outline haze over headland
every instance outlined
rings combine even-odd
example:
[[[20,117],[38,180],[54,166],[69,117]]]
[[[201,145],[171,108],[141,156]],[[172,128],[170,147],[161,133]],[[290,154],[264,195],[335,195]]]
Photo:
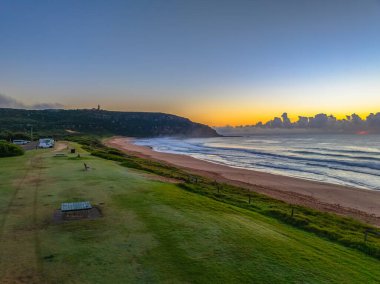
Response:
[[[375,0],[297,1],[250,1],[246,0],[230,1],[211,0],[179,1],[23,1],[3,0],[0,11],[0,92],[31,106],[43,102],[50,104],[60,103],[69,108],[90,108],[100,104],[104,109],[130,111],[152,111],[178,114],[209,125],[250,124],[267,120],[286,109],[289,113],[307,116],[320,112],[331,113],[340,118],[349,112],[364,116],[379,109],[380,41],[380,2]]]
[[[20,101],[9,96],[4,95],[0,93],[0,108],[4,108],[25,109],[34,109],[38,110],[49,109],[61,109],[65,106],[59,103],[35,103],[31,105],[26,104]]]

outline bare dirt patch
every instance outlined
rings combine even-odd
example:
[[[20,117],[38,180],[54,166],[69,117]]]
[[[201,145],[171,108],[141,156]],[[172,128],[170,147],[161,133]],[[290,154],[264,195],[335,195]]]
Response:
[[[29,283],[27,284],[41,283],[41,278],[38,272],[30,268],[29,269],[25,269],[22,271],[10,271],[1,279],[0,280],[1,283],[6,284],[14,284]]]
[[[100,208],[96,206],[95,206],[90,209],[84,214],[79,213],[76,217],[66,217],[64,213],[59,209],[54,212],[53,217],[53,223],[59,224],[60,223],[72,221],[85,220],[93,220],[102,217],[102,212]]]
[[[68,129],[65,130],[65,131],[71,134],[76,134],[80,133],[80,132]]]

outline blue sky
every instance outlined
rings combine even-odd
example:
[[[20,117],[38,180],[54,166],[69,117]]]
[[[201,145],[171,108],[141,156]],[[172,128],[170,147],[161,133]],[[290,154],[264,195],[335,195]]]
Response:
[[[295,114],[307,114],[318,111],[339,114],[354,112],[365,114],[371,111],[380,111],[380,2],[375,0],[354,1],[350,0],[310,1],[257,1],[253,0],[153,1],[0,1],[0,93],[31,104],[39,102],[58,102],[70,107],[92,107],[100,103],[104,108],[122,110],[163,111],[183,115],[199,121],[214,125],[247,123],[271,117],[283,111]]]

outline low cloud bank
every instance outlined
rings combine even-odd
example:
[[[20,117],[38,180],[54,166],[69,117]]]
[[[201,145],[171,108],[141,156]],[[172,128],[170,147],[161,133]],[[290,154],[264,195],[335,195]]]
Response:
[[[322,113],[316,115],[312,117],[299,116],[297,121],[291,123],[287,113],[283,113],[280,117],[276,117],[265,123],[259,122],[254,125],[245,125],[233,127],[229,126],[223,127],[216,127],[217,132],[224,135],[242,135],[266,133],[344,133],[367,134],[380,134],[380,112],[376,113],[377,114],[372,113],[365,118],[362,118],[356,114],[348,115],[343,119],[337,119],[335,116]]]
[[[57,103],[41,103],[30,105],[25,104],[11,97],[1,94],[0,95],[0,108],[5,108],[26,109],[32,109],[36,110],[51,109],[60,109],[64,108],[64,105]]]

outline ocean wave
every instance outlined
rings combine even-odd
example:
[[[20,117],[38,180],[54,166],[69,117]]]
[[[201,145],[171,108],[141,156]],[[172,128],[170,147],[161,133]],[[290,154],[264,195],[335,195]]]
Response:
[[[314,148],[312,149],[320,150],[324,152],[344,153],[349,154],[362,154],[373,155],[380,156],[380,151],[371,151],[357,150],[341,149],[337,149],[319,148]]]
[[[192,156],[196,158],[240,168],[245,168],[309,179],[371,189],[380,189],[380,146],[375,144],[374,140],[357,136],[316,136],[308,138],[298,137],[254,137],[249,137],[190,139],[185,140],[168,138],[144,139],[138,140],[136,144],[150,146],[157,151],[183,154]]]
[[[342,158],[359,159],[364,160],[379,161],[380,163],[380,156],[379,158],[366,156],[353,156],[340,154],[336,154],[320,152],[309,151],[301,150],[291,150],[293,151],[289,151],[289,152],[297,154],[319,156],[325,156]]]
[[[268,156],[277,158],[281,159],[285,159],[301,161],[307,161],[323,163],[321,164],[325,165],[328,163],[332,163],[337,165],[341,165],[353,167],[360,167],[372,169],[376,170],[380,170],[380,163],[376,163],[360,162],[356,162],[344,160],[328,159],[320,159],[303,157],[299,156],[285,155],[280,154],[261,151],[244,149],[239,149],[233,148],[236,150],[237,150],[251,154],[262,156]],[[232,148],[219,148],[217,149],[231,150]]]

